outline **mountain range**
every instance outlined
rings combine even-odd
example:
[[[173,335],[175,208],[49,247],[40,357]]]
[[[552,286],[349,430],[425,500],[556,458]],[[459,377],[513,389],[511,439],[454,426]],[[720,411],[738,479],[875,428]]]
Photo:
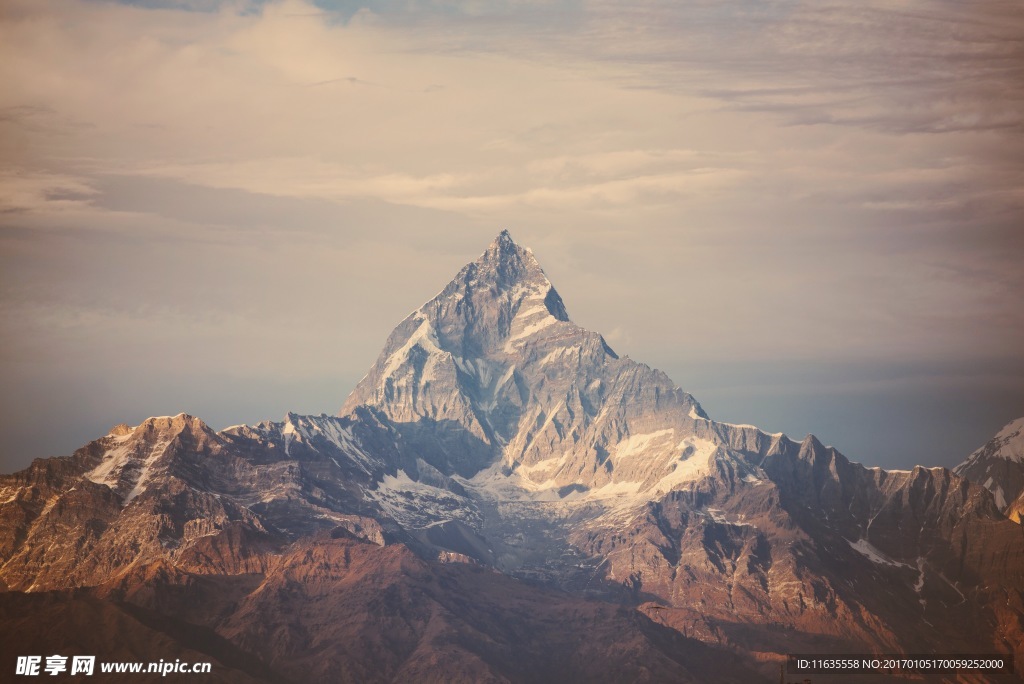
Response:
[[[337,415],[286,415],[283,421],[215,430],[185,413],[118,427],[67,457],[35,460],[29,468],[0,478],[0,611],[6,668],[16,655],[39,652],[95,653],[112,660],[209,659],[217,681],[257,682],[420,681],[776,681],[785,653],[1024,653],[1024,419],[1015,421],[955,469],[917,467],[910,471],[865,468],[810,435],[801,440],[715,420],[663,373],[615,352],[601,335],[577,326],[531,251],[502,232],[479,258],[465,266],[443,290],[401,322]],[[994,676],[947,681],[1003,681]]]

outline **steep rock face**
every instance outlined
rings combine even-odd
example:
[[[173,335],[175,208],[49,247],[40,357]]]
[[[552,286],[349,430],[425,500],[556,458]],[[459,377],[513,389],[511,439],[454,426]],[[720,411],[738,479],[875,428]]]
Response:
[[[664,374],[616,355],[600,335],[575,326],[569,319],[561,299],[530,251],[515,244],[507,232],[501,233],[480,258],[466,266],[445,289],[402,322],[390,336],[378,360],[342,407],[342,416],[361,405],[373,406],[387,416],[423,458],[445,474],[471,478],[487,468],[518,472],[527,482],[598,487],[612,482],[642,480],[652,475],[638,470],[629,457],[643,449],[659,448],[665,461],[686,447],[671,441],[671,429],[704,415],[696,401],[673,385]]]
[[[606,513],[569,534],[576,547],[601,558],[604,579],[617,582],[636,599],[670,607],[659,613],[686,633],[712,642],[745,643],[756,633],[764,649],[779,652],[799,642],[822,649],[823,644],[856,644],[867,650],[905,650],[972,645],[978,649],[1007,648],[1020,652],[1020,603],[1024,577],[1024,534],[1000,515],[987,491],[940,468],[891,473],[850,463],[839,453],[810,438],[799,444],[783,439],[773,441],[760,462],[766,478],[748,482],[720,460],[715,472],[617,519]],[[771,629],[750,632],[757,624]]]
[[[290,414],[283,423],[267,423],[215,433],[199,419],[186,415],[148,419],[134,429],[123,425],[66,458],[38,461],[24,471],[0,477],[0,579],[9,589],[36,590],[101,584],[138,563],[164,558],[209,572],[235,574],[262,570],[259,550],[323,528],[344,525],[383,544],[384,529],[376,519],[360,513],[378,514],[379,507],[364,497],[359,485],[373,481],[383,470],[380,459],[389,457],[387,430],[364,411],[362,418],[300,417]],[[367,456],[361,440],[373,445],[376,457]]]
[[[1014,510],[1019,521],[1019,506],[1015,506],[1017,500],[1024,492],[1024,418],[1019,418],[1009,423],[988,442],[970,455],[965,461],[954,468],[955,473],[983,486],[991,491],[997,505],[1010,516]]]

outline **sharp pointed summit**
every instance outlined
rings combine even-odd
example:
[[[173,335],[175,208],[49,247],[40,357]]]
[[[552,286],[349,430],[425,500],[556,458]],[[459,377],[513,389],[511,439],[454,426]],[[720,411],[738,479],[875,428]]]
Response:
[[[497,378],[512,379],[505,373],[517,365],[512,357],[548,338],[586,337],[600,340],[598,346],[615,359],[603,339],[572,324],[560,297],[530,250],[518,245],[504,229],[477,259],[467,264],[440,293],[413,312],[391,333],[378,359],[342,407],[342,415],[365,403],[378,407],[397,423],[449,419],[453,412],[461,417],[455,419],[484,441],[493,444],[496,436],[487,421],[473,417],[491,409],[495,400],[493,383]],[[478,401],[487,394],[490,401]]]
[[[673,385],[665,374],[627,359],[620,359],[600,335],[571,323],[562,300],[530,250],[516,244],[507,231],[502,231],[479,258],[465,266],[439,294],[411,314],[391,334],[378,360],[345,403],[342,415],[364,404],[378,409],[399,429],[420,457],[445,474],[469,477],[500,462],[507,468],[532,467],[537,474],[565,486],[579,484],[581,471],[587,471],[586,480],[612,480],[612,468],[601,457],[606,444],[618,444],[631,433],[629,417],[655,408],[667,426],[705,416],[693,398]],[[557,451],[566,455],[561,463],[537,467]],[[640,478],[637,462],[622,472]],[[648,472],[641,479],[659,480]]]
[[[971,454],[966,460],[954,468],[953,472],[981,485],[992,492],[996,505],[1010,517],[1019,520],[1024,509],[1024,416],[1010,422],[996,435],[984,445]]]
[[[444,317],[458,316],[468,320],[482,310],[495,309],[499,315],[495,322],[499,335],[506,335],[510,332],[512,319],[532,312],[549,314],[559,321],[570,321],[563,302],[544,272],[531,250],[517,244],[507,230],[503,230],[488,247],[480,257],[466,265],[440,294],[418,310]],[[448,310],[446,304],[455,304],[455,310]]]
[[[559,320],[568,321],[569,317],[560,298],[530,249],[518,245],[507,230],[502,230],[481,256],[462,270],[445,291],[454,285],[456,290],[465,290],[467,285],[493,289],[514,295],[533,295],[534,300],[539,295],[549,313]]]
[[[446,473],[457,472],[468,476],[490,463],[513,432],[528,394],[519,371],[529,359],[516,358],[555,340],[579,342],[601,356],[617,358],[601,337],[571,324],[562,300],[531,251],[517,244],[504,229],[477,259],[467,264],[441,292],[412,313],[391,333],[379,358],[342,407],[343,415],[364,404],[380,409],[418,447],[426,459]],[[433,428],[427,445],[416,439],[422,428],[435,424],[450,427],[439,441]]]

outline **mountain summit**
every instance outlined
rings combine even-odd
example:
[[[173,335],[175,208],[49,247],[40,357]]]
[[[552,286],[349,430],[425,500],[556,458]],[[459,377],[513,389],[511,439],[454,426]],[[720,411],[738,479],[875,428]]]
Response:
[[[706,417],[694,398],[674,386],[665,374],[617,355],[600,335],[571,323],[562,300],[531,251],[518,245],[503,230],[478,259],[466,265],[438,295],[408,316],[390,335],[379,358],[342,407],[342,416],[365,404],[381,411],[395,424],[420,457],[445,474],[469,478],[499,462],[508,470],[518,470],[532,483],[550,482],[548,487],[580,486],[592,489],[628,474],[636,482],[665,474],[639,472],[648,464],[637,460],[615,473],[614,450],[636,448],[625,444],[639,429],[631,420],[640,416],[662,423],[664,428]],[[677,446],[664,431],[656,441],[664,441],[665,455]]]
[[[382,378],[374,377],[374,371],[384,371],[384,381],[394,373],[414,347],[430,352],[433,345],[461,359],[491,356],[513,352],[517,342],[558,323],[569,323],[569,318],[560,296],[550,282],[531,251],[516,244],[507,231],[502,231],[479,258],[465,266],[441,292],[407,317],[391,334],[374,369],[346,402],[347,407],[354,405],[364,388],[382,383]]]
[[[1019,521],[1024,513],[1024,417],[1012,421],[1006,425],[989,441],[970,455],[966,460],[953,469],[956,474],[979,484],[991,491],[996,503],[1007,516],[1014,520]]]

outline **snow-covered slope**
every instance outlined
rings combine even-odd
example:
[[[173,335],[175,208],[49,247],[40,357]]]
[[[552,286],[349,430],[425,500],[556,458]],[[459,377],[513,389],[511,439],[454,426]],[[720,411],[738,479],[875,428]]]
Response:
[[[971,454],[965,461],[953,469],[955,473],[983,486],[991,491],[999,508],[1005,511],[1024,493],[1024,417],[1012,421],[1002,428],[991,440]]]
[[[648,498],[710,471],[709,457],[728,458],[724,452],[715,453],[715,435],[697,436],[710,423],[697,402],[660,372],[616,354],[600,335],[572,324],[561,299],[530,250],[518,246],[506,231],[501,233],[480,258],[466,266],[445,289],[402,322],[390,336],[378,360],[345,403],[342,414],[366,404],[384,413],[425,461],[482,493],[501,485],[506,496],[516,483],[524,499],[564,498],[568,486],[578,498],[602,498],[612,492],[648,493]]]

